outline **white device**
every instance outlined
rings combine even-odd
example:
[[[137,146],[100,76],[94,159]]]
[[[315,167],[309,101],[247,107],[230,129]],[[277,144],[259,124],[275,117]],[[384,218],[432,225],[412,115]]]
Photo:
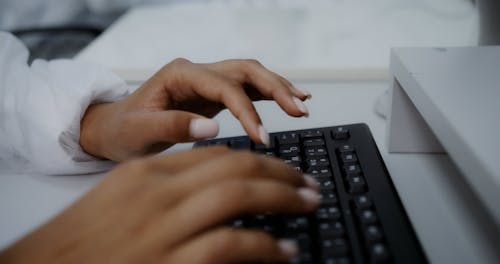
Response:
[[[388,120],[388,139],[390,152],[446,152],[461,171],[498,226],[500,226],[500,79],[500,46],[490,46],[486,47],[440,48],[398,48],[392,50],[390,70],[394,78],[394,84],[392,89],[391,109]]]

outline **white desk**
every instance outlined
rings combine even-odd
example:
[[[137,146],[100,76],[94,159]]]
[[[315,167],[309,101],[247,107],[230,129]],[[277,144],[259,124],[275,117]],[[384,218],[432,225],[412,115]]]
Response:
[[[389,85],[389,81],[356,81],[344,82],[332,80],[328,82],[297,82],[296,85],[312,92],[314,98],[307,103],[311,113],[310,119],[285,118],[285,114],[273,103],[257,103],[257,108],[269,132],[291,129],[308,128],[341,124],[364,122],[368,124],[379,147],[395,185],[427,255],[433,263],[487,263],[500,258],[499,253],[495,253],[495,238],[489,237],[484,226],[489,224],[484,221],[476,201],[472,198],[470,190],[461,179],[460,175],[445,155],[401,154],[388,154],[386,150],[385,137],[385,121],[374,113],[373,106],[376,99]],[[99,180],[102,176],[63,176],[19,175],[3,172],[0,176],[0,247],[4,246],[49,218],[83,194]],[[243,134],[243,131],[239,125],[226,111],[215,117],[221,124],[221,137]],[[88,52],[84,59],[98,61],[102,59],[97,55],[115,51],[113,46],[99,45],[99,41],[91,48],[98,51],[91,57]],[[189,144],[174,146],[171,150],[190,148]],[[147,39],[135,39],[138,46]],[[123,51],[120,56],[127,57],[127,52]]]

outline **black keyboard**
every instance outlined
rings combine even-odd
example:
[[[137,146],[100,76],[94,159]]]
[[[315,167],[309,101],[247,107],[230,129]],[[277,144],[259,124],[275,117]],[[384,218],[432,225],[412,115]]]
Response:
[[[216,139],[196,143],[195,147],[214,145],[225,145],[233,149],[250,150],[263,155],[278,157],[297,170],[308,174],[317,179],[321,187],[322,204],[315,212],[307,215],[285,215],[269,214],[246,216],[236,219],[231,223],[234,227],[262,229],[277,237],[297,240],[300,252],[290,263],[426,263],[427,261],[412,228],[368,127],[364,124],[349,125],[275,133],[271,133],[271,147],[252,143],[247,136]]]

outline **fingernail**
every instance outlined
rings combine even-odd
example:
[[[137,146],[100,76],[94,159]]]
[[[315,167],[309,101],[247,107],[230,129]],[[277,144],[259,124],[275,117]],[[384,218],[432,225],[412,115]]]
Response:
[[[303,176],[305,182],[307,186],[313,189],[319,189],[319,184],[312,176],[305,174]]]
[[[215,120],[206,118],[198,118],[196,119],[192,119],[190,122],[189,126],[189,130],[190,136],[196,139],[204,139],[211,138],[216,137],[219,131],[219,126],[217,122]]]
[[[270,138],[268,133],[262,125],[259,125],[258,130],[260,139],[262,143],[268,147],[270,146]]]
[[[306,117],[307,117],[309,116],[309,112],[307,108],[303,102],[298,98],[294,96],[295,97],[292,97],[293,100],[296,105],[299,109],[304,115]]]
[[[283,253],[290,258],[294,256],[298,253],[298,248],[297,244],[294,240],[286,239],[282,239],[277,241],[278,246]]]
[[[299,188],[298,191],[299,196],[307,203],[313,207],[315,207],[320,204],[321,197],[320,196],[318,192],[312,189],[308,188]]]
[[[308,98],[306,99],[308,99],[312,98],[312,94],[308,91],[306,91],[296,88],[298,90],[305,96]]]

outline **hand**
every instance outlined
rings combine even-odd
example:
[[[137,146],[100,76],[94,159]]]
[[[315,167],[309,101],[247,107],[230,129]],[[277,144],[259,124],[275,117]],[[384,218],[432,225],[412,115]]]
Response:
[[[256,61],[250,60],[231,60],[210,64],[195,64],[183,59],[177,59],[161,69],[140,88],[124,100],[115,103],[92,105],[87,111],[81,123],[80,143],[84,150],[95,156],[120,161],[136,156],[159,152],[176,143],[204,139],[217,136],[218,130],[218,123],[206,117],[212,117],[226,107],[238,119],[249,136],[256,142],[269,144],[269,137],[253,105],[251,100],[275,100],[285,112],[294,117],[308,116],[308,110],[302,102],[311,95],[300,91],[284,78],[268,70]]]
[[[317,186],[312,178],[303,176],[279,160],[257,156],[246,152],[233,152],[221,147],[211,147],[124,163],[111,172],[103,181],[78,201],[55,218],[0,254],[0,263],[198,263],[285,262],[297,251],[296,244],[287,240],[278,240],[261,231],[231,228],[222,225],[231,219],[244,214],[256,214],[268,212],[301,213],[313,210],[319,203]]]

